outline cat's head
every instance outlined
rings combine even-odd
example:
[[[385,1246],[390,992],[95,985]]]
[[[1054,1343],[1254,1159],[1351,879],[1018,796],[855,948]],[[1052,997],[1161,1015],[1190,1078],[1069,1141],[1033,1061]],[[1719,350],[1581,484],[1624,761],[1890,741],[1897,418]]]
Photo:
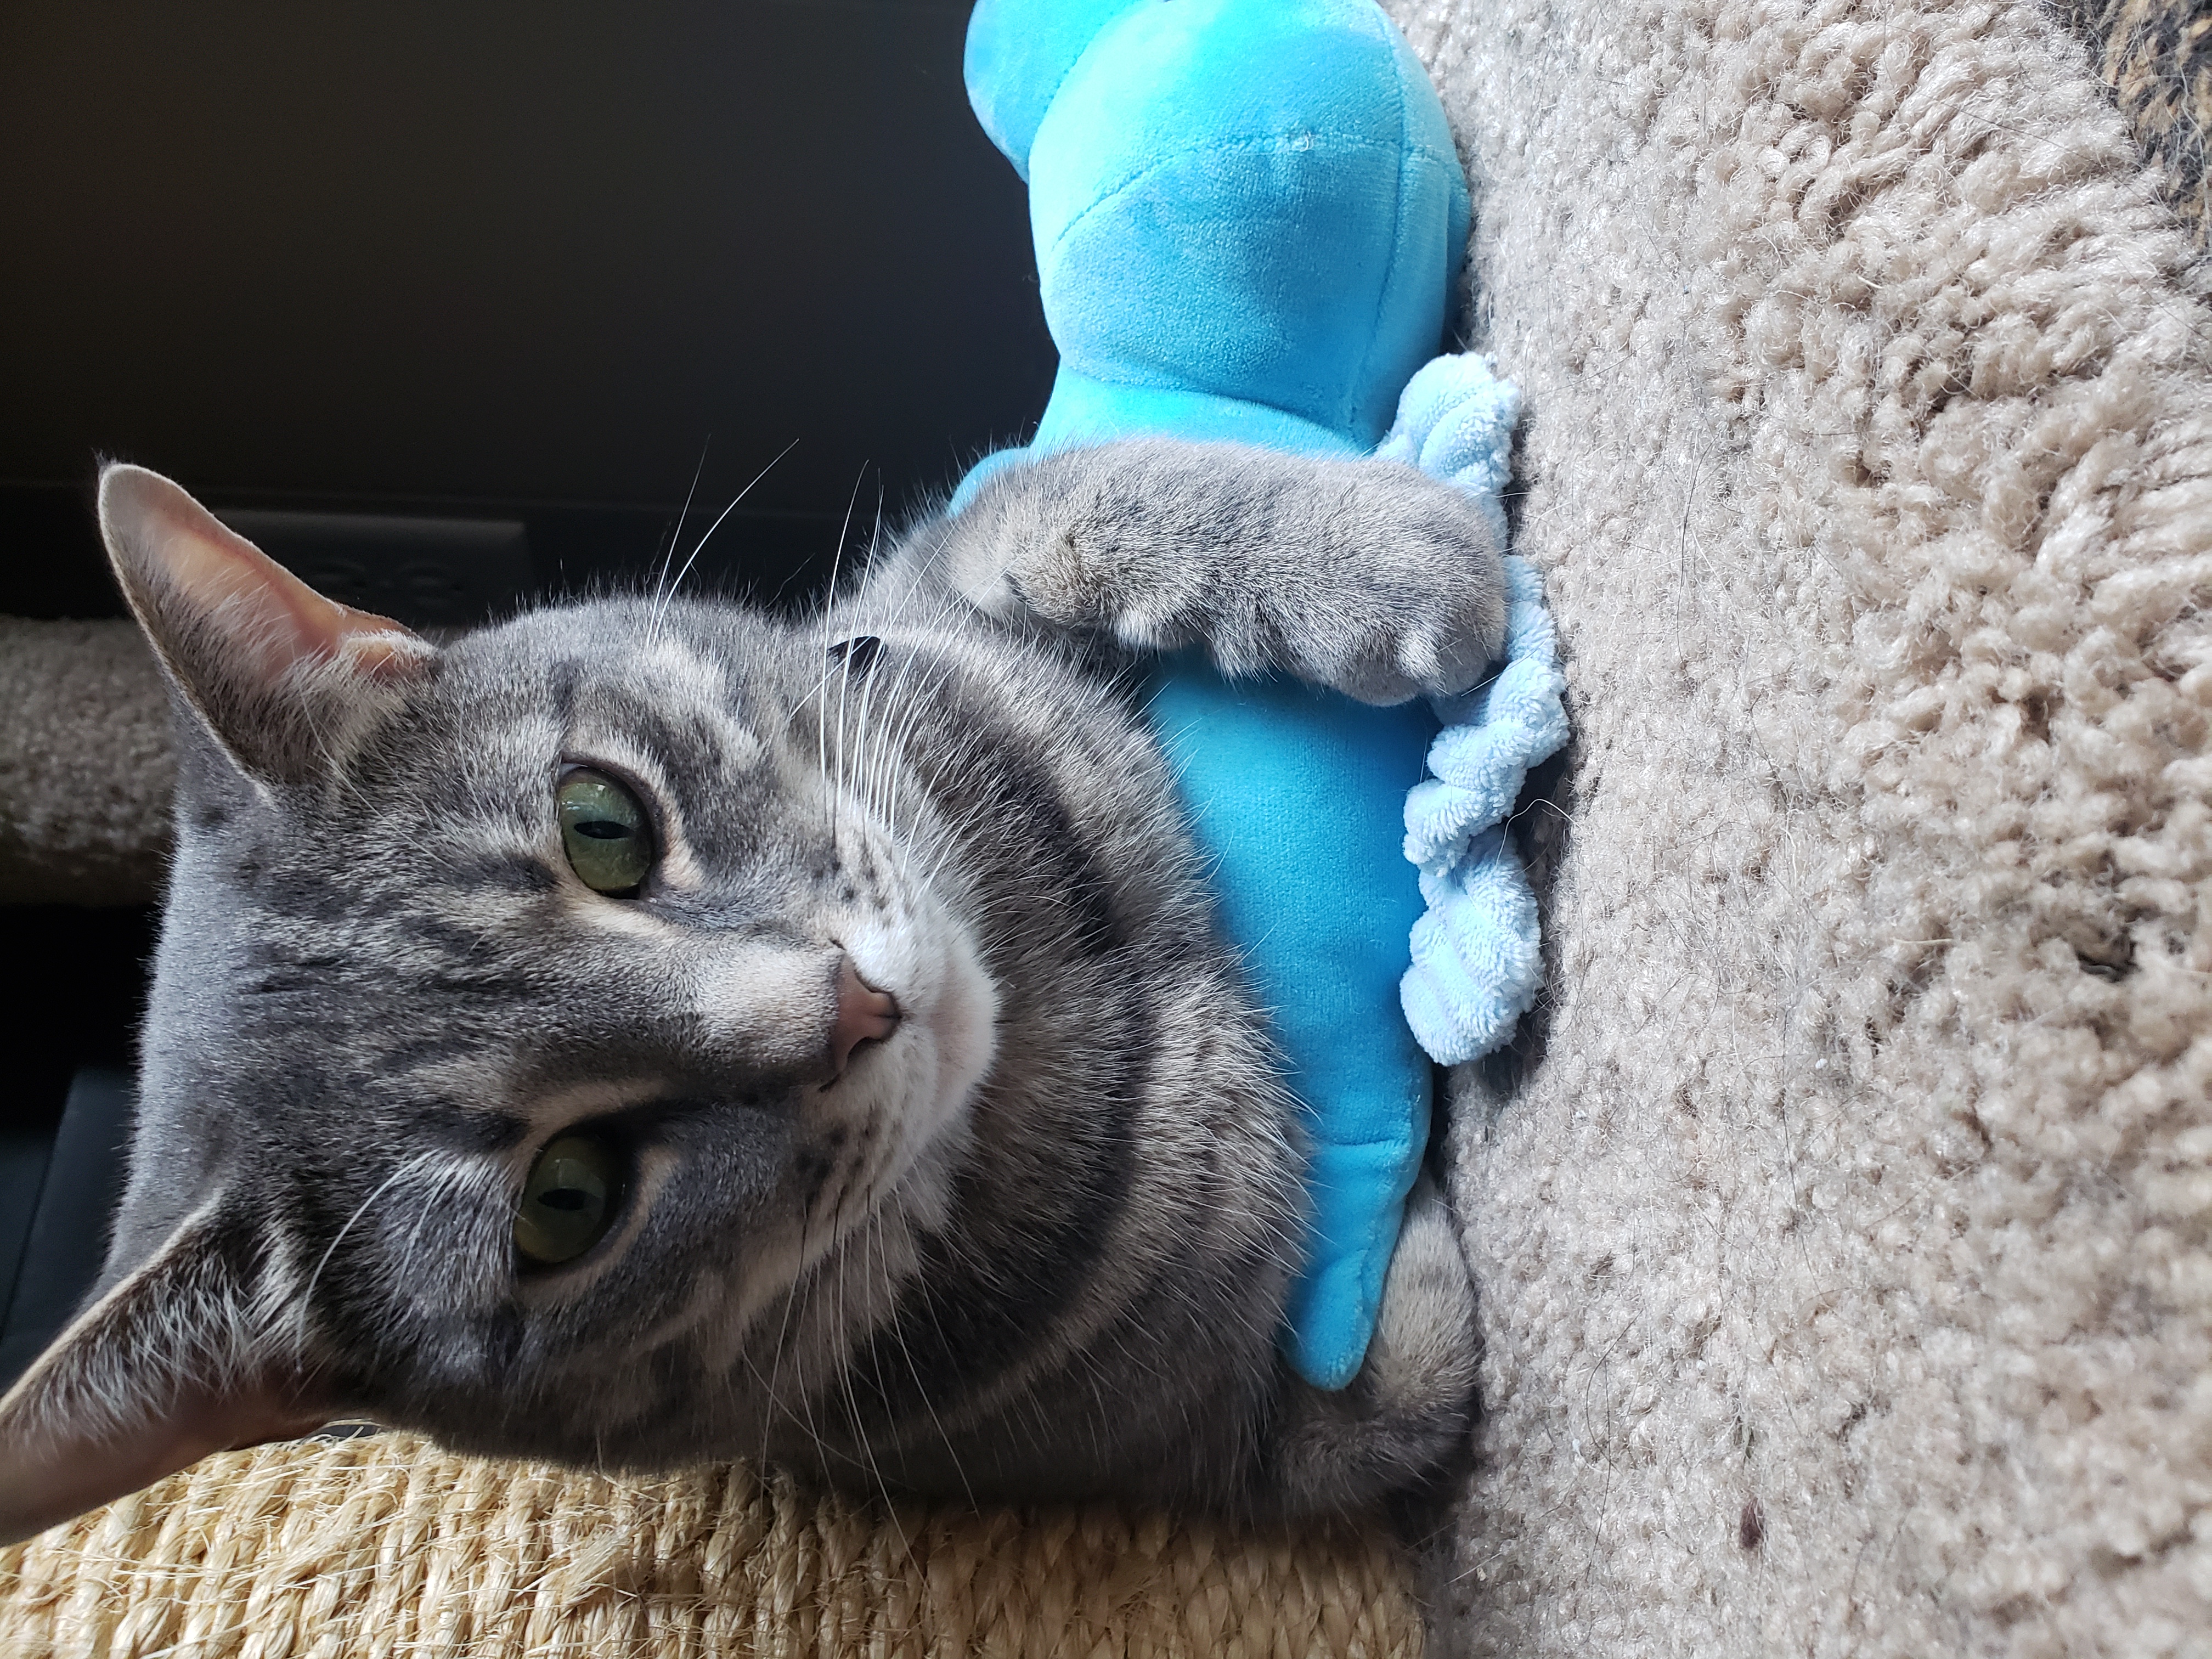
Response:
[[[0,1405],[0,1540],[25,1534],[221,1448],[356,1413],[425,1427],[460,1445],[624,1462],[666,1456],[687,1413],[737,1409],[698,1398],[702,1380],[743,1372],[746,1333],[779,1319],[793,1279],[853,1230],[941,1202],[970,1093],[990,1064],[994,992],[976,957],[956,870],[914,871],[931,831],[915,790],[895,831],[878,809],[899,762],[870,738],[854,657],[819,635],[731,610],[632,599],[535,613],[443,647],[313,593],[155,474],[118,465],[102,476],[100,519],[118,577],[175,692],[183,757],[171,890],[148,1017],[131,1176],[103,1291]]]

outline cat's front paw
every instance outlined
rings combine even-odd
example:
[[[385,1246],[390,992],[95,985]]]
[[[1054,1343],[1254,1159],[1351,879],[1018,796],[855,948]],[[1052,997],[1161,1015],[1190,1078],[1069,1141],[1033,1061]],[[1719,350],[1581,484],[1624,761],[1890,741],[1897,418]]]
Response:
[[[1505,605],[1498,537],[1480,505],[1463,492],[1406,464],[1306,458],[1237,445],[1142,439],[1066,452],[1001,468],[941,527],[941,562],[955,589],[988,616],[1106,635],[1135,650],[1165,650],[1202,642],[1231,678],[1283,671],[1376,705],[1458,694],[1475,684],[1503,641]]]
[[[1419,696],[1453,697],[1475,684],[1495,658],[1504,637],[1505,591],[1499,549],[1489,524],[1464,495],[1406,465],[1365,462],[1338,465],[1346,488],[1328,523],[1304,538],[1309,548],[1330,550],[1329,558],[1291,563],[1271,605],[1286,664],[1302,677],[1373,704],[1395,704]]]
[[[1111,467],[1121,451],[1091,451],[1010,465],[988,481],[944,529],[944,563],[954,589],[979,610],[1004,623],[1032,622],[1059,629],[1109,633],[1133,646],[1159,647],[1185,643],[1187,618],[1176,615],[1197,600],[1205,579],[1200,561],[1171,557],[1146,522],[1143,483],[1133,488]]]

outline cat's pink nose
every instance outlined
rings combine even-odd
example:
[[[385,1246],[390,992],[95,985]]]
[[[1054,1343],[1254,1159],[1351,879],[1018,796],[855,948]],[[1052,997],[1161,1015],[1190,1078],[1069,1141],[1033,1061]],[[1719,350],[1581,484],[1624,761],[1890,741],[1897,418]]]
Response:
[[[896,1029],[901,1015],[898,1005],[890,994],[872,988],[860,979],[848,955],[840,958],[836,1012],[830,1049],[836,1074],[842,1074],[854,1051],[863,1042],[888,1039]]]

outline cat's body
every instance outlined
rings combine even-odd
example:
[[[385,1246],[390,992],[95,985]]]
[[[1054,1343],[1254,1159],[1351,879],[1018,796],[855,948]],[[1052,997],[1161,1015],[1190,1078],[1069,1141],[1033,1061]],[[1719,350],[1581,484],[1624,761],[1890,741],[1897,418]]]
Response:
[[[1300,1238],[1302,1155],[1266,1028],[1213,922],[1201,867],[1117,647],[1206,642],[1231,670],[1284,667],[1378,700],[1464,686],[1498,642],[1496,550],[1458,498],[1407,468],[1306,463],[1231,449],[1138,443],[1009,471],[960,516],[928,522],[819,619],[796,626],[731,606],[641,598],[534,613],[440,650],[299,590],[151,474],[112,471],[102,507],[118,570],[189,710],[175,866],[144,1042],[140,1131],[104,1295],[0,1407],[0,1464],[32,1498],[0,1502],[0,1536],[46,1522],[204,1449],[349,1413],[428,1431],[453,1446],[626,1468],[759,1455],[856,1490],[1025,1498],[1111,1493],[1243,1511],[1340,1510],[1420,1480],[1464,1433],[1474,1361],[1470,1291],[1440,1205],[1417,1193],[1366,1369],[1339,1395],[1297,1382],[1274,1347]],[[649,826],[651,873],[630,888],[586,885],[552,804],[576,769],[635,798]],[[607,1174],[604,1233],[550,1266],[518,1255],[517,1204],[576,1136]]]

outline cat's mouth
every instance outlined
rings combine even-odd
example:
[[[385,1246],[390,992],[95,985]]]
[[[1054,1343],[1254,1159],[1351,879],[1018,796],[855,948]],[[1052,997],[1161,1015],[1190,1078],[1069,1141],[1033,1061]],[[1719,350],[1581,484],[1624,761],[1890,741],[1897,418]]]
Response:
[[[825,1088],[834,1085],[845,1073],[854,1054],[867,1045],[887,1041],[896,1030],[902,1017],[897,1000],[889,993],[875,988],[861,978],[848,954],[840,960],[836,1014],[830,1042],[833,1075]]]

